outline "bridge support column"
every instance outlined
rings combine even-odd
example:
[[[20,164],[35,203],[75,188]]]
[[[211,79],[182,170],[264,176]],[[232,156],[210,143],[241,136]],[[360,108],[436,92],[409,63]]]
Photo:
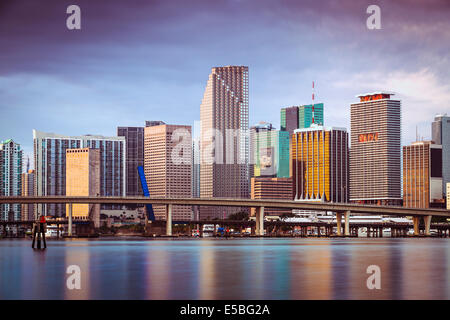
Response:
[[[431,221],[432,216],[430,215],[428,216],[424,216],[425,232],[426,237],[431,235],[430,231]]]
[[[264,207],[257,207],[256,210],[256,228],[255,232],[257,236],[263,236],[264,234]]]
[[[350,211],[346,211],[344,214],[344,219],[345,227],[344,234],[345,236],[349,236],[350,234],[349,227],[349,223]]]
[[[72,218],[73,204],[71,203],[69,203],[69,207],[68,222],[68,236],[72,236],[72,231],[73,223]]]
[[[338,212],[336,214],[337,230],[337,236],[342,236],[342,224],[341,226],[342,218],[342,213]]]
[[[414,232],[414,236],[419,236],[419,221],[420,221],[418,216],[413,216],[413,224]]]
[[[168,204],[167,206],[166,204],[166,234],[167,236],[171,236],[172,234],[172,204]]]

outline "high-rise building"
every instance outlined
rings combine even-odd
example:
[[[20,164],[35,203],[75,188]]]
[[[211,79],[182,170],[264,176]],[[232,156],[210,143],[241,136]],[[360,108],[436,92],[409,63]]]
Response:
[[[200,139],[195,137],[192,141],[192,161],[193,159],[192,166],[192,195],[195,199],[200,197]]]
[[[250,178],[249,135],[249,118],[248,66],[226,66],[224,67],[213,67],[209,76],[200,108],[201,128],[201,141],[200,146],[201,150],[200,193],[201,197],[210,198],[217,197],[240,198],[249,198],[250,188],[249,184]],[[200,207],[200,214],[204,217],[222,217],[241,210],[241,208],[221,207]]]
[[[401,101],[391,99],[392,93],[378,92],[359,95],[360,102],[351,104],[351,139],[350,162],[350,202],[386,205],[401,205],[402,200],[401,189]]]
[[[126,188],[126,172],[125,168],[126,154],[126,142],[124,137],[108,137],[92,135],[76,136],[67,136],[33,130],[34,146],[35,180],[35,195],[40,196],[65,195],[66,191],[66,150],[82,148],[100,149],[100,196],[125,196]],[[66,217],[66,206],[62,204],[37,204],[37,214],[48,215],[62,217]],[[106,209],[120,209],[121,205],[102,205],[101,208]]]
[[[24,196],[34,196],[34,183],[35,171],[30,169],[25,173],[22,173],[22,190],[21,195]],[[35,204],[23,204],[21,205],[22,215],[22,220],[27,221],[32,221],[38,218],[35,215]]]
[[[299,119],[298,112],[298,106],[291,106],[293,107],[282,108],[280,112],[280,127],[282,131],[288,131],[290,135],[291,134],[292,134],[294,130],[298,129],[298,123]]]
[[[10,139],[0,143],[0,196],[20,196],[22,191],[22,181],[21,177],[22,171],[22,162],[23,152],[19,144]],[[21,220],[21,204],[0,204],[0,219],[6,221],[14,221]]]
[[[443,203],[442,178],[442,146],[434,144],[429,141],[420,141],[407,146],[403,146],[403,207],[420,208],[438,207],[439,202]]]
[[[80,148],[78,149],[66,149],[66,196],[100,196],[100,149]],[[100,204],[72,204],[72,217],[75,219],[92,220],[96,228],[100,227]],[[66,217],[69,213],[69,203],[66,206]]]
[[[437,144],[442,145],[442,153],[443,175],[443,191],[446,192],[446,185],[450,180],[450,117],[446,114],[441,115],[436,115],[434,120],[432,124],[432,141]]]
[[[126,196],[142,196],[143,193],[138,173],[138,166],[143,166],[144,162],[144,127],[117,127],[117,135],[125,137],[126,145],[126,162],[125,167],[127,180],[126,183]]]
[[[182,197],[188,198],[192,197],[192,149],[191,126],[181,125],[171,125],[165,124],[145,128],[144,143],[144,169],[151,196],[171,198]],[[173,206],[172,216],[174,220],[188,220],[192,219],[192,206]],[[165,205],[153,205],[155,217],[158,219],[165,219],[166,211]]]
[[[285,131],[278,131],[269,123],[263,122],[250,128],[251,146],[251,163],[253,167],[252,176],[259,177],[259,176],[272,177],[286,178],[290,176],[289,169],[289,132]]]
[[[323,125],[324,123],[324,108],[323,103],[316,103],[318,104],[314,104],[314,114],[313,113],[313,108],[312,104],[310,105],[305,105],[299,106],[298,116],[299,118],[298,128],[300,129],[304,128],[308,128],[314,123],[318,125]]]
[[[200,138],[197,137],[192,139],[192,145],[192,198],[200,198]],[[200,206],[192,206],[193,214],[193,220],[199,220],[199,214]]]
[[[446,186],[446,192],[447,198],[446,202],[447,206],[447,210],[450,210],[450,183],[447,183]]]
[[[287,131],[291,134],[297,129],[309,128],[313,122],[314,123],[320,125],[324,125],[324,108],[323,103],[314,104],[314,122],[313,120],[312,103],[311,105],[291,106],[293,107],[282,108],[280,112],[280,125],[281,131]]]
[[[309,128],[295,130],[292,137],[291,156],[292,159],[291,168],[293,184],[293,198],[296,200],[308,201],[337,202],[348,202],[348,170],[349,166],[348,157],[348,134],[345,128],[327,127],[317,125],[313,125]]]
[[[283,178],[255,177],[251,177],[251,199],[273,199],[292,200],[292,178]],[[268,208],[264,208],[264,215],[277,215],[288,214],[293,211],[288,209]],[[251,215],[254,216],[255,214],[255,210],[253,207],[251,210]]]

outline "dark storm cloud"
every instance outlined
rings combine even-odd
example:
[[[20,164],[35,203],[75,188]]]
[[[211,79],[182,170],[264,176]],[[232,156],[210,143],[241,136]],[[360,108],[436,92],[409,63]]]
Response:
[[[20,72],[67,73],[68,68],[76,72],[87,67],[93,68],[95,63],[101,63],[102,58],[112,56],[120,59],[123,54],[118,48],[130,48],[134,45],[150,44],[158,51],[157,47],[178,51],[183,46],[205,50],[220,51],[222,43],[239,48],[250,49],[271,30],[281,30],[300,33],[299,38],[307,37],[309,32],[319,29],[318,40],[336,42],[340,39],[359,41],[361,45],[369,45],[375,35],[368,33],[365,24],[365,9],[375,1],[315,1],[281,0],[235,1],[231,0],[163,1],[121,1],[117,0],[101,1],[63,1],[59,0],[23,1],[5,0],[0,8],[0,69],[2,74]],[[450,2],[445,0],[424,1],[402,0],[398,1],[377,1],[382,10],[383,30],[376,35],[379,40],[388,38],[400,42],[401,46],[384,46],[390,53],[412,50],[418,43],[431,46],[443,40],[431,26],[449,27],[448,21]],[[82,31],[69,31],[65,26],[67,15],[65,11],[69,4],[78,4],[82,10]],[[242,38],[247,42],[235,44]],[[140,52],[129,52],[129,57]],[[169,52],[168,60],[172,59]]]

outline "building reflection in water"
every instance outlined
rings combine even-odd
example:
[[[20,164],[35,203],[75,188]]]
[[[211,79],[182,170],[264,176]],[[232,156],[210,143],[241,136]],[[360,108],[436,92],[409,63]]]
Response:
[[[173,266],[169,264],[169,251],[170,247],[166,247],[172,243],[160,244],[156,246],[151,246],[146,254],[147,260],[146,266],[147,270],[146,288],[147,292],[146,299],[160,299],[162,300],[171,298],[169,290],[171,281],[170,276],[170,271]]]
[[[226,259],[226,256],[219,257],[221,256],[216,257],[215,254],[216,248],[214,248],[214,242],[207,240],[205,241],[201,241],[199,245],[200,254],[199,257],[199,275],[198,298],[202,300],[205,299],[217,299],[216,294],[219,288],[216,287],[216,276],[220,276],[216,272],[216,259],[219,259],[218,264],[223,263],[221,260]]]
[[[296,246],[297,249],[300,249],[293,264],[296,267],[291,269],[297,274],[301,274],[301,279],[292,282],[292,285],[297,287],[292,299],[332,299],[332,260],[332,254],[329,240],[323,239],[307,239],[307,241],[301,241],[303,242],[301,246]]]
[[[407,246],[403,247],[402,263],[407,271],[404,275],[402,282],[404,294],[401,299],[441,299],[446,296],[448,300],[449,276],[448,262],[449,248],[447,239],[410,239]],[[429,244],[433,240],[433,250],[430,251]]]
[[[339,241],[346,247],[341,249],[349,252],[349,258],[346,262],[350,271],[348,282],[349,293],[346,298],[351,299],[391,299],[391,281],[392,277],[391,268],[391,254],[387,242],[390,239],[343,239]],[[372,273],[367,273],[368,267],[373,265],[380,267],[381,275],[381,289],[368,289],[367,282]]]
[[[91,250],[90,245],[94,245],[86,241],[71,241],[69,240],[65,243],[68,248],[64,250],[65,256],[65,263],[62,269],[64,270],[65,276],[61,282],[61,285],[64,289],[64,299],[89,299],[94,296],[94,291],[95,285],[93,286],[91,282],[93,278],[92,271],[90,268]],[[69,289],[67,285],[67,281],[72,274],[65,273],[68,267],[74,265],[80,267],[81,285],[81,289]]]
[[[92,241],[80,240],[50,241],[47,251],[32,250],[28,241],[14,240],[0,240],[0,299],[7,299],[329,299],[450,299],[450,248],[448,239],[416,239],[384,238],[304,239],[208,239],[188,240],[114,241],[96,240]],[[81,290],[69,290],[66,285],[67,277],[66,270],[69,265],[78,265],[81,270]],[[381,270],[381,290],[369,290],[366,283],[370,275],[366,271],[369,265],[379,266]]]

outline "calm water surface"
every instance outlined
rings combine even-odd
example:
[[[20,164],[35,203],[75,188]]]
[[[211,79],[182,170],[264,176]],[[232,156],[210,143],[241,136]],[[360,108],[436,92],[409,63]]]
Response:
[[[48,241],[48,248],[44,251],[32,250],[30,240],[0,240],[0,299],[450,299],[450,239],[300,239],[241,239],[237,240],[215,239],[171,240],[74,240]],[[78,265],[81,269],[81,290],[68,290],[66,286],[66,268],[70,265]],[[381,269],[381,290],[367,290],[366,282],[369,275],[365,271],[369,265],[378,265]]]

